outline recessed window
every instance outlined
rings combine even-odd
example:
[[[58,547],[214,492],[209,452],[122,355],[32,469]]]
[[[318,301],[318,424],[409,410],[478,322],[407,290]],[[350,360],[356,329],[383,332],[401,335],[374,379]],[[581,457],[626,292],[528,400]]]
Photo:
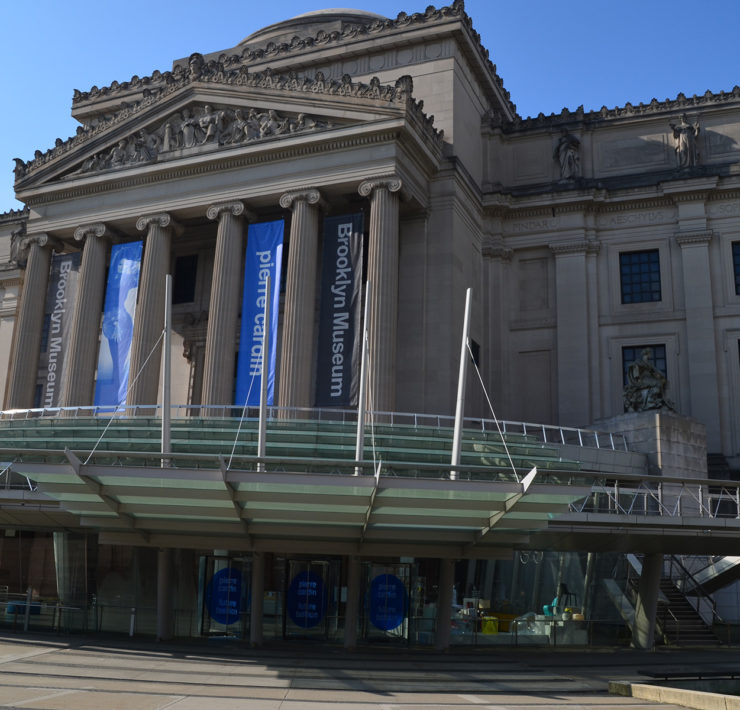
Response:
[[[740,295],[740,242],[732,242],[732,251],[734,275],[735,289],[736,295]]]
[[[623,304],[652,302],[661,300],[661,292],[659,250],[650,250],[620,253],[620,267],[621,299]]]
[[[173,304],[192,303],[195,299],[195,289],[197,272],[198,254],[189,255],[177,256],[175,262],[172,300]]]

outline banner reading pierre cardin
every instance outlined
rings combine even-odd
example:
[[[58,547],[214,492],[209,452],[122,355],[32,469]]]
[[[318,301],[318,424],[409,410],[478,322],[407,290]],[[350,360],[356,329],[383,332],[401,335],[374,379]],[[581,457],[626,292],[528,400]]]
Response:
[[[361,330],[361,303],[363,214],[325,218],[321,287],[321,302],[317,366],[316,407],[353,406],[357,404],[359,385]]]

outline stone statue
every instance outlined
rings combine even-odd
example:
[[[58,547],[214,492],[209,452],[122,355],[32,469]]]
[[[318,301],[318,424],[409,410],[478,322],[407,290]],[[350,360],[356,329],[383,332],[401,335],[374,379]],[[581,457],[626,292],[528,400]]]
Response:
[[[182,140],[182,147],[189,148],[196,146],[196,132],[197,120],[192,117],[189,109],[185,108],[182,112],[182,117],[180,125]]]
[[[199,125],[204,134],[201,144],[212,142],[219,143],[221,127],[221,123],[223,116],[223,111],[213,111],[210,105],[205,105],[203,113],[199,120]]]
[[[653,364],[653,352],[651,348],[644,348],[641,353],[641,357],[629,365],[627,373],[627,384],[624,389],[624,403],[626,412],[636,412],[661,409],[675,410],[674,404],[666,398],[667,381],[664,375]]]
[[[689,124],[686,114],[682,114],[678,124],[672,123],[670,124],[676,144],[675,149],[679,169],[682,168],[692,167],[698,164],[697,138],[700,131],[698,121],[693,124]]]
[[[580,159],[579,155],[580,145],[580,141],[565,129],[562,129],[562,134],[554,151],[553,157],[560,165],[560,180],[570,180],[578,177],[580,173]]]

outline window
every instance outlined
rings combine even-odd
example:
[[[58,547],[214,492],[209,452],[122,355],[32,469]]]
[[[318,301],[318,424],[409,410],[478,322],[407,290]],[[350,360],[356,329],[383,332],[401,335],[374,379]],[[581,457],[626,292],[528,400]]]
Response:
[[[734,275],[735,289],[736,295],[740,295],[740,242],[732,242],[732,251]]]
[[[621,299],[623,304],[661,301],[661,292],[659,250],[651,250],[620,253],[620,267]]]
[[[175,262],[173,285],[172,304],[191,303],[195,300],[195,288],[197,271],[198,255],[193,253],[193,255],[177,256]]]
[[[656,345],[636,345],[622,348],[623,382],[625,386],[628,384],[628,370],[630,365],[634,362],[641,359],[643,350],[650,350],[652,354],[650,361],[654,366],[658,370],[667,378],[666,352],[666,347],[662,344]]]

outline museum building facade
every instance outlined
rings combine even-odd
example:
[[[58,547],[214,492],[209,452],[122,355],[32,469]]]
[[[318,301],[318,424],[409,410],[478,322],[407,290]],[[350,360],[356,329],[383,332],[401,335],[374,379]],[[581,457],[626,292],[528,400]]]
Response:
[[[354,406],[364,283],[368,282],[368,405],[381,423],[396,413],[454,414],[465,290],[472,287],[470,347],[486,391],[470,375],[466,416],[490,417],[484,391],[491,392],[499,418],[564,427],[595,427],[631,408],[623,397],[631,364],[645,354],[668,381],[666,405],[706,426],[707,451],[726,468],[740,465],[740,417],[734,396],[740,386],[740,89],[595,111],[565,110],[554,116],[520,117],[461,3],[390,19],[366,12],[343,10],[309,13],[255,32],[231,49],[177,60],[171,70],[73,94],[72,114],[81,124],[76,135],[16,164],[16,195],[27,207],[0,215],[0,360],[4,410],[122,404],[123,399],[97,400],[102,370],[101,341],[118,339],[105,330],[112,273],[124,274],[122,248],[138,243],[137,288],[128,304],[130,349],[116,367],[128,371],[122,398],[146,416],[160,399],[160,371],[165,275],[172,272],[172,402],[203,418],[216,417],[243,401],[238,375],[260,352],[245,346],[247,317],[245,264],[268,253],[249,246],[264,225],[277,225],[280,259],[268,255],[275,292],[256,292],[260,306],[271,300],[275,322],[274,403],[278,417],[298,419],[317,406]],[[447,589],[455,579],[455,569],[444,565],[426,571]],[[327,560],[321,581],[346,579],[348,572]],[[408,569],[414,554],[397,553],[382,564]],[[216,563],[232,548],[212,537]],[[299,572],[280,567],[286,589]],[[494,596],[495,574],[486,571],[488,595]],[[290,555],[292,545],[281,542],[279,554]]]

